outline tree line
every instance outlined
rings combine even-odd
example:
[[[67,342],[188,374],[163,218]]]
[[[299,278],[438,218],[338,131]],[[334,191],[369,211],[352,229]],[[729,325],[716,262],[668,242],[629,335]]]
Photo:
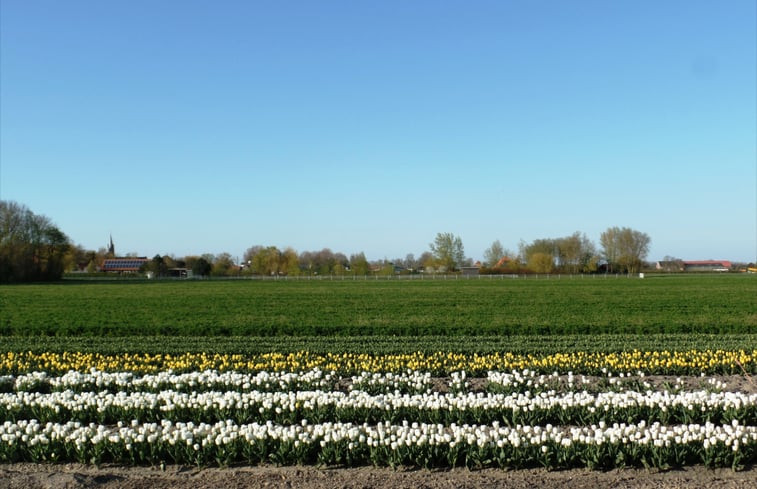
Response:
[[[502,267],[508,271],[525,271],[535,273],[550,273],[559,272],[576,274],[602,272],[635,274],[640,271],[648,254],[651,240],[647,234],[627,227],[611,227],[600,234],[600,247],[596,246],[585,234],[578,231],[568,236],[557,238],[540,238],[528,243],[521,241],[518,254],[505,249],[497,239],[484,253],[484,266],[493,273],[501,272]],[[503,256],[510,259],[502,260]]]
[[[634,274],[641,270],[649,250],[651,239],[647,234],[625,227],[610,227],[600,235],[599,246],[578,231],[569,236],[557,238],[541,238],[528,242],[520,241],[517,251],[508,250],[497,239],[485,251],[481,263],[466,257],[462,238],[450,232],[438,233],[425,251],[418,256],[410,253],[403,258],[386,259],[369,261],[363,252],[348,255],[325,248],[320,250],[298,252],[290,247],[282,249],[269,245],[255,245],[248,248],[241,260],[228,253],[195,255],[181,257],[156,255],[144,264],[141,271],[163,276],[177,269],[189,269],[197,276],[286,275],[355,275],[411,273],[454,273],[465,267],[477,267],[481,273],[499,274],[520,273],[594,273],[601,272]],[[65,271],[98,273],[105,258],[113,257],[108,249],[88,250],[75,244],[46,217],[35,214],[23,205],[13,202],[0,201],[0,282],[22,282],[60,279]]]
[[[71,250],[70,239],[45,216],[35,214],[25,206],[14,202],[0,201],[0,282],[20,282],[43,281],[59,279],[67,267],[67,258]]]
[[[644,264],[651,240],[647,234],[625,227],[611,227],[600,235],[600,247],[596,246],[586,235],[578,232],[566,237],[537,239],[529,243],[521,241],[517,253],[504,248],[498,239],[484,252],[484,262],[476,262],[465,254],[462,238],[451,233],[438,233],[427,250],[417,257],[411,253],[402,258],[369,261],[363,252],[349,255],[326,248],[318,251],[298,252],[290,247],[280,249],[275,246],[256,245],[247,249],[238,264],[228,252],[217,255],[188,256],[182,259],[158,255],[144,265],[144,271],[151,271],[159,275],[166,274],[171,267],[190,268],[195,275],[226,276],[244,276],[355,275],[360,276],[372,274],[386,275],[420,273],[455,273],[466,267],[475,267],[485,274],[538,273],[638,273]]]

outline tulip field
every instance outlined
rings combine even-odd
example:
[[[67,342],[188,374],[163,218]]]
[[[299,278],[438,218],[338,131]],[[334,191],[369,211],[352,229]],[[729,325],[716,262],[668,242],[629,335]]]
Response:
[[[744,298],[742,287],[754,287],[742,276],[731,282],[716,278],[717,287],[732,287],[735,307],[720,324],[709,306],[703,308],[679,298],[685,313],[670,316],[676,324],[685,325],[687,317],[710,318],[714,331],[644,334],[618,334],[498,335],[441,334],[424,336],[377,334],[375,327],[366,335],[161,335],[151,325],[129,336],[55,335],[37,337],[5,331],[0,352],[0,463],[78,463],[92,465],[229,467],[266,465],[334,467],[493,468],[602,469],[637,467],[660,469],[695,466],[741,470],[757,463],[757,340],[754,305]],[[0,319],[5,326],[42,328],[31,315],[19,310]],[[66,292],[107,294],[108,284],[81,284]],[[20,287],[1,300],[3,307],[20,300]],[[660,314],[643,315],[643,329],[651,328]],[[128,294],[138,298],[140,284],[131,284]],[[604,322],[597,306],[592,321]],[[247,294],[259,289],[239,284]],[[113,319],[127,325],[127,316]],[[515,289],[485,289],[505,293]],[[279,300],[293,300],[286,293]]]
[[[576,467],[601,468],[641,466],[665,469],[695,464],[740,469],[757,461],[757,389],[733,390],[724,379],[736,377],[707,374],[742,367],[754,371],[757,352],[690,352],[679,354],[609,354],[561,359],[556,363],[539,356],[475,355],[344,355],[329,357],[308,354],[214,355],[122,355],[5,353],[0,378],[0,462],[73,462],[96,464],[156,465],[165,463],[223,467],[235,464],[350,466],[512,468],[541,466],[551,469]],[[700,376],[674,379],[646,373],[658,369],[657,357],[686,369],[699,364]],[[631,363],[639,370],[623,372],[613,368]],[[591,375],[562,369],[563,362]],[[534,368],[506,369],[516,363]]]

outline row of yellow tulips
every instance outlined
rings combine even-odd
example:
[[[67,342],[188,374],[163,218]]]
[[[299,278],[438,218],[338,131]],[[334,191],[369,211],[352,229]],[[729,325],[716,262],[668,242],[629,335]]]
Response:
[[[586,352],[558,353],[543,355],[503,353],[479,354],[463,354],[450,352],[393,354],[319,354],[303,351],[292,353],[269,353],[252,355],[199,353],[169,354],[116,354],[108,355],[96,353],[66,352],[60,353],[0,352],[0,374],[40,371],[54,373],[95,369],[103,371],[128,371],[138,373],[148,373],[171,369],[175,371],[217,370],[222,371],[299,371],[319,368],[326,371],[347,372],[400,372],[408,369],[426,371],[441,375],[460,370],[479,375],[489,371],[503,371],[529,369],[545,372],[557,371],[594,374],[608,372],[642,372],[655,374],[752,373],[757,372],[757,350],[690,350],[686,351],[635,351],[608,353]]]

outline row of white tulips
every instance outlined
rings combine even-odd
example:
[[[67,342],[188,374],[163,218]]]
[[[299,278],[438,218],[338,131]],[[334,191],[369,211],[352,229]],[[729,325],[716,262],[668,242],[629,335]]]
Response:
[[[84,392],[66,391],[49,393],[19,392],[0,394],[0,411],[6,419],[23,417],[31,413],[46,419],[55,419],[55,413],[77,414],[110,412],[112,416],[129,417],[151,412],[164,416],[174,412],[196,412],[198,416],[217,411],[223,417],[232,416],[235,410],[248,417],[258,412],[266,415],[297,412],[303,415],[319,416],[319,410],[330,414],[341,411],[358,411],[357,417],[371,411],[380,414],[401,411],[403,416],[411,415],[413,411],[444,412],[471,412],[484,417],[489,410],[499,416],[510,418],[509,413],[581,410],[589,414],[645,408],[652,414],[656,411],[663,413],[674,410],[682,410],[694,416],[703,413],[710,415],[717,412],[725,412],[743,416],[757,415],[757,395],[738,392],[712,392],[704,390],[671,393],[667,391],[629,391],[592,394],[586,391],[561,393],[554,392],[497,394],[480,392],[476,393],[441,393],[407,394],[395,393],[371,394],[364,391],[289,391],[285,392],[237,391],[182,392],[167,390],[160,392]]]
[[[141,424],[135,422],[110,426],[72,422],[61,424],[24,421],[4,423],[0,428],[0,461],[31,460],[37,461],[72,459],[82,462],[106,462],[159,463],[168,460],[178,463],[207,463],[260,462],[349,464],[366,463],[389,465],[407,463],[418,465],[520,466],[538,463],[551,467],[586,465],[597,467],[608,463],[608,456],[629,464],[641,464],[664,467],[689,462],[720,465],[724,462],[736,466],[754,461],[757,447],[757,427],[740,425],[737,421],[727,425],[699,424],[666,426],[655,423],[596,425],[580,427],[542,426],[452,425],[412,423],[370,425],[366,424],[338,423],[278,425],[270,422],[239,425],[229,421],[207,424],[161,422]]]
[[[197,372],[175,373],[171,371],[164,371],[153,374],[138,375],[132,372],[106,372],[93,369],[89,372],[70,371],[60,376],[50,375],[46,372],[33,372],[15,376],[11,375],[0,376],[0,385],[4,385],[15,391],[23,391],[42,388],[56,391],[89,389],[102,390],[158,391],[163,389],[186,390],[206,390],[216,388],[243,390],[279,390],[327,388],[333,386],[338,379],[333,372],[324,372],[318,369],[301,372],[270,372],[264,371],[252,374],[243,372],[206,370]]]
[[[593,378],[569,374],[540,375],[533,371],[489,372],[486,379],[469,379],[464,372],[455,372],[445,379],[433,378],[429,372],[364,373],[347,377],[316,369],[304,372],[163,372],[143,375],[121,372],[71,372],[55,377],[42,372],[0,377],[0,419],[6,420],[0,428],[0,461],[59,461],[220,465],[234,463],[415,465],[424,467],[479,466],[512,467],[543,465],[547,467],[647,465],[661,468],[699,463],[737,468],[757,461],[757,394],[723,391],[726,386],[711,378],[706,387],[687,391],[682,381],[655,391],[640,374]]]
[[[249,373],[230,371],[220,372],[212,370],[178,373],[167,371],[151,374],[140,375],[130,372],[106,372],[93,369],[89,372],[70,371],[60,376],[49,375],[45,372],[34,372],[17,375],[0,376],[0,391],[52,391],[75,390],[147,391],[156,392],[169,389],[180,391],[236,390],[241,391],[257,390],[262,391],[301,390],[360,390],[373,393],[386,392],[420,393],[431,392],[435,385],[444,385],[450,392],[464,392],[470,390],[471,383],[464,372],[454,372],[446,379],[434,379],[430,372],[409,370],[399,373],[377,373],[365,372],[351,376],[341,376],[334,372],[325,372],[319,369],[300,372],[267,372]],[[648,389],[653,386],[644,380],[644,374],[639,372],[632,377],[630,373],[604,377],[574,376],[572,372],[562,375],[556,372],[550,375],[537,374],[534,370],[504,372],[488,371],[483,383],[484,388],[493,392],[538,392],[554,389],[620,390],[631,387]],[[722,390],[726,385],[711,377],[706,383],[709,390]],[[681,390],[680,380],[672,388]]]
[[[340,376],[333,372],[325,372],[319,369],[300,372],[266,372],[250,373],[230,371],[221,372],[213,370],[194,372],[175,373],[170,371],[141,375],[130,372],[106,372],[93,369],[89,372],[70,371],[57,377],[44,372],[31,372],[15,376],[11,375],[0,376],[0,386],[6,386],[6,390],[23,391],[44,389],[53,391],[90,389],[101,390],[157,391],[168,389],[188,391],[217,389],[250,390],[265,390],[269,391],[284,390],[325,389],[335,388],[340,382],[350,389],[357,389],[371,391],[402,391],[419,392],[430,391],[433,385],[432,373],[409,370],[398,373],[379,373],[365,372],[352,376]],[[463,389],[465,374],[454,372],[450,380],[450,387]]]
[[[405,392],[430,392],[434,384],[431,373],[411,370],[398,373],[379,373],[365,372],[351,376],[340,376],[333,372],[324,372],[318,369],[301,372],[271,372],[247,373],[230,371],[220,372],[212,370],[197,372],[174,373],[169,371],[141,376],[130,372],[106,372],[94,370],[87,372],[70,371],[60,376],[52,376],[44,372],[31,372],[16,376],[10,375],[0,376],[0,388],[7,391],[50,390],[54,391],[91,389],[100,390],[158,391],[166,389],[181,390],[185,391],[219,389],[275,391],[279,390],[332,389],[341,384],[349,390],[364,390],[374,392],[400,391]],[[448,388],[454,391],[467,390],[466,372],[452,372],[447,382]]]

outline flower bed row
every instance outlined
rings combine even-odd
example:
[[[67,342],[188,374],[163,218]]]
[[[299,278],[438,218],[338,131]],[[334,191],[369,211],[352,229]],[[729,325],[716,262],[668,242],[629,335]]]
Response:
[[[168,390],[158,393],[145,392],[111,393],[106,391],[77,393],[72,391],[49,393],[21,392],[0,394],[0,417],[7,420],[36,419],[41,422],[75,420],[84,422],[115,423],[120,420],[158,421],[162,420],[215,422],[229,419],[239,423],[260,422],[291,423],[299,420],[378,423],[384,420],[450,424],[455,423],[485,424],[497,421],[508,424],[583,424],[601,422],[630,422],[641,419],[665,423],[750,422],[757,420],[757,394],[698,391],[673,393],[628,391],[593,394],[587,392],[543,393],[536,395],[529,392],[508,394],[476,393],[372,394],[362,391],[339,392],[309,391],[262,392],[215,391],[186,393]]]
[[[667,392],[683,391],[683,381],[680,377],[674,382],[664,379],[650,382],[643,372],[611,374],[600,377],[575,376],[571,371],[562,376],[557,372],[547,375],[528,370],[506,372],[488,371],[485,378],[469,379],[466,372],[452,372],[448,378],[432,377],[429,372],[414,371],[377,373],[365,372],[351,376],[340,375],[335,372],[324,372],[319,369],[301,372],[260,372],[210,371],[176,373],[169,371],[142,375],[131,372],[104,372],[93,369],[89,372],[70,371],[60,376],[39,372],[0,376],[0,393],[23,392],[40,392],[44,393],[65,391],[80,392],[161,392],[169,390],[180,392],[246,391],[276,392],[314,390],[332,391],[336,390],[347,391],[359,390],[372,394],[386,393],[429,394],[435,389],[442,389],[446,392],[486,392],[507,394],[514,393],[571,392],[578,389],[594,393],[636,390],[645,392],[654,388],[654,383],[661,384]],[[715,378],[706,378],[703,373],[697,382],[701,390],[720,391],[728,384]]]
[[[454,392],[468,391],[470,387],[466,372],[452,372],[447,379],[433,378],[429,372],[407,370],[399,373],[362,372],[352,376],[340,375],[333,371],[327,373],[317,368],[309,371],[299,372],[261,372],[253,373],[230,371],[221,372],[212,370],[178,373],[168,371],[142,375],[131,372],[104,372],[93,369],[89,372],[70,371],[60,376],[38,371],[15,375],[0,376],[0,392],[44,392],[67,391],[81,392],[106,390],[112,392],[161,392],[167,390],[175,390],[181,392],[197,392],[234,390],[242,392],[253,390],[271,392],[294,390],[360,390],[372,393],[398,392],[405,393],[430,393],[434,387],[443,384],[447,390]],[[544,391],[560,387],[561,383],[572,390],[577,380],[570,371],[564,379],[556,372],[548,376],[526,370],[509,373],[487,372],[484,388],[494,392],[518,392],[527,390]],[[590,388],[591,380],[581,375],[580,385]],[[607,382],[620,389],[619,378],[611,379]]]
[[[92,391],[129,392],[160,392],[167,390],[186,392],[230,390],[245,391],[253,390],[271,392],[294,390],[329,390],[335,387],[340,378],[333,373],[326,373],[318,369],[302,372],[263,372],[251,373],[231,371],[222,372],[210,370],[199,372],[176,373],[169,371],[140,375],[133,372],[105,372],[92,369],[88,372],[70,371],[62,375],[51,375],[43,371],[38,371],[17,375],[0,376],[0,392],[21,392],[28,391],[45,392],[66,391],[81,392]]]
[[[675,383],[647,378],[644,371],[619,372],[604,366],[593,376],[555,371],[546,375],[541,369],[472,371],[447,371],[447,377],[439,378],[434,370],[352,371],[354,357],[345,356],[345,367],[263,371],[252,369],[156,371],[138,368],[156,360],[131,356],[128,370],[28,371],[20,367],[29,354],[0,378],[0,461],[72,461],[88,463],[227,465],[237,463],[251,463],[451,467],[585,467],[600,468],[640,465],[662,468],[693,464],[739,468],[757,461],[757,394],[730,391],[716,378],[679,379]]]
[[[529,369],[544,373],[573,371],[578,374],[599,375],[604,371],[675,375],[724,374],[757,373],[757,350],[635,351],[609,353],[593,352],[577,352],[543,355],[503,353],[479,354],[460,354],[451,352],[396,354],[319,354],[303,351],[292,353],[271,353],[251,355],[231,354],[186,353],[181,355],[159,354],[119,354],[109,355],[74,352],[53,353],[13,352],[0,353],[0,374],[16,374],[37,371],[59,374],[72,370],[86,372],[93,368],[101,371],[118,372],[152,373],[169,370],[180,372],[211,370],[249,372],[294,372],[318,369],[346,374],[358,374],[362,372],[402,372],[408,369],[427,372],[437,376],[464,371],[471,375],[483,375],[488,371],[504,371]]]
[[[30,461],[35,462],[72,460],[82,463],[156,464],[166,462],[198,465],[244,463],[355,465],[442,467],[524,467],[541,465],[550,468],[588,467],[605,468],[633,465],[664,468],[693,464],[739,468],[757,461],[757,426],[743,426],[736,422],[724,425],[696,424],[668,426],[644,423],[570,427],[550,426],[451,425],[412,423],[371,425],[367,424],[337,423],[280,425],[272,423],[235,424],[231,421],[207,424],[161,422],[110,426],[72,422],[44,424],[32,420],[0,425],[0,462]]]

